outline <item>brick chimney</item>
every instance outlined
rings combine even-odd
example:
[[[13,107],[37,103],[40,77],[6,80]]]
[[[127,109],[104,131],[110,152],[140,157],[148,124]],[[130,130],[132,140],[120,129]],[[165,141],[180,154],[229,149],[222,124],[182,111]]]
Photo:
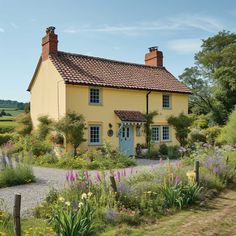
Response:
[[[158,47],[154,46],[156,47],[151,47],[149,48],[149,52],[145,54],[145,65],[153,66],[158,67],[163,67],[163,53],[160,51],[158,51]]]
[[[56,53],[58,50],[58,41],[57,36],[54,31],[55,31],[55,27],[51,26],[46,29],[46,34],[42,39],[42,61],[44,61],[48,59],[49,54],[54,53]]]

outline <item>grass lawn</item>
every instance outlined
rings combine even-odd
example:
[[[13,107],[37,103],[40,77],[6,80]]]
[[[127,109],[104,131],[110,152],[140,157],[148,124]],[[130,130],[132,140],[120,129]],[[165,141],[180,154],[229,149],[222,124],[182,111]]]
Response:
[[[102,236],[126,235],[133,236],[140,236],[144,235],[151,236],[184,236],[182,235],[191,236],[206,236],[211,235],[218,236],[230,236],[235,235],[236,229],[236,189],[232,190],[228,190],[224,192],[217,198],[211,201],[206,208],[193,208],[188,210],[182,211],[174,215],[162,218],[155,223],[146,225],[142,225],[138,227],[132,227],[125,225],[120,226],[114,228],[107,232],[102,234]]]

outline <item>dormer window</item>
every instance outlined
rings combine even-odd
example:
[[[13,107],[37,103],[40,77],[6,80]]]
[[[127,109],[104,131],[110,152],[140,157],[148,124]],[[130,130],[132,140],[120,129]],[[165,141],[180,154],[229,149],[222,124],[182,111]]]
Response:
[[[100,88],[96,88],[92,87],[91,89],[90,87],[89,94],[89,103],[92,104],[96,104],[94,105],[99,104],[97,105],[101,104],[101,93],[100,89],[101,90]]]

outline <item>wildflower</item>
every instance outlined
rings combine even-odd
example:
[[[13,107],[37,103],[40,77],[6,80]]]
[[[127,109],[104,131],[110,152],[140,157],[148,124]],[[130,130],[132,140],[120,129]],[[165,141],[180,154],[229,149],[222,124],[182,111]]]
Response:
[[[105,217],[108,221],[112,221],[111,222],[115,220],[117,215],[113,210],[114,209],[109,208],[108,210],[107,208],[107,211],[105,215]]]
[[[84,181],[82,181],[81,184],[81,188],[84,189],[85,185]]]
[[[120,183],[121,178],[121,175],[119,170],[117,170],[117,179]]]
[[[92,192],[88,192],[88,194],[87,194],[89,198],[92,196]]]
[[[101,177],[99,173],[100,172],[97,172],[96,177],[99,182],[101,182]]]
[[[124,169],[123,172],[123,176],[126,176],[126,169]]]
[[[78,206],[79,208],[83,207],[84,204],[81,202],[79,202]]]
[[[175,179],[175,185],[179,184],[181,180],[179,176],[176,176]]]
[[[64,203],[66,204],[64,205],[70,206],[72,204],[68,201]]]
[[[87,198],[87,194],[85,193],[84,192],[81,196],[81,199],[86,199]]]
[[[188,171],[186,174],[188,178],[189,182],[194,182],[195,178],[195,172],[193,171]]]
[[[61,202],[65,202],[65,199],[63,197],[59,197],[58,201],[59,200]]]
[[[86,181],[90,180],[89,179],[89,175],[88,171],[85,171],[84,174]]]

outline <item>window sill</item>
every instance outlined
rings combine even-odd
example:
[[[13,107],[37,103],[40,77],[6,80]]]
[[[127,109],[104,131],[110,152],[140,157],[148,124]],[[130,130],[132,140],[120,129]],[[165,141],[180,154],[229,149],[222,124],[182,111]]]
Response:
[[[101,143],[88,143],[88,146],[101,146],[103,144]]]
[[[88,103],[88,105],[95,106],[102,106],[104,104],[100,103]]]
[[[162,107],[162,110],[171,110],[173,108],[169,107]]]

